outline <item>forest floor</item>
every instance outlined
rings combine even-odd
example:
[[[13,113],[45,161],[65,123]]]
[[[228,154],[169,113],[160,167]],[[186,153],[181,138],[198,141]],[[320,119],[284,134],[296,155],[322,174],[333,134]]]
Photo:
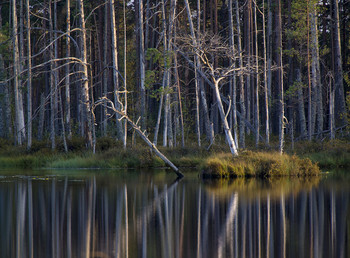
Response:
[[[277,152],[277,142],[267,147],[262,143],[256,148],[249,148],[242,150],[237,158],[233,158],[223,139],[218,138],[215,143],[208,150],[207,146],[199,148],[193,144],[189,145],[184,148],[179,147],[167,148],[159,147],[159,150],[179,168],[193,168],[198,169],[203,177],[264,177],[288,175],[293,176],[307,176],[316,175],[323,171],[340,168],[345,169],[350,167],[350,142],[346,140],[299,142],[295,143],[293,148],[289,145],[285,145],[285,154],[281,155]],[[49,142],[33,142],[31,150],[27,150],[25,146],[21,147],[12,146],[8,140],[0,139],[0,169],[15,168],[19,169],[56,168],[62,169],[93,168],[109,169],[124,168],[158,168],[166,166],[164,162],[153,153],[139,139],[137,144],[130,144],[125,151],[121,145],[111,138],[104,137],[98,139],[95,154],[86,149],[83,138],[74,138],[68,141],[69,152],[65,153],[62,144],[58,140],[56,151],[51,151]],[[247,146],[254,146],[253,142],[248,139]]]

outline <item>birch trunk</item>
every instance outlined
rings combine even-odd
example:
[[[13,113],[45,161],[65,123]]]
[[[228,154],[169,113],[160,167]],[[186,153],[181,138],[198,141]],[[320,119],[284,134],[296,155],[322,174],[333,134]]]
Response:
[[[24,115],[22,95],[22,91],[20,88],[21,84],[21,80],[19,78],[20,72],[20,62],[18,42],[18,38],[17,25],[18,27],[17,19],[16,4],[16,0],[12,0],[12,16],[13,22],[12,27],[13,55],[14,63],[13,67],[14,71],[14,88],[15,110],[15,122],[16,134],[15,132],[16,138],[16,142],[18,145],[22,145],[25,139],[25,130]]]
[[[139,52],[140,72],[140,106],[141,126],[143,128],[145,128],[145,120],[146,122],[145,116],[145,112],[146,108],[145,103],[146,98],[145,81],[145,53],[144,38],[143,21],[144,23],[143,10],[143,0],[138,0],[139,8],[138,7],[139,15],[138,14],[139,21],[138,19],[139,27]]]
[[[88,148],[92,148],[93,144],[92,143],[92,128],[91,113],[89,95],[89,84],[87,62],[86,36],[85,21],[83,0],[78,0],[78,5],[80,17],[81,29],[81,53],[80,53],[82,64],[82,91],[82,105],[84,121],[86,143]]]

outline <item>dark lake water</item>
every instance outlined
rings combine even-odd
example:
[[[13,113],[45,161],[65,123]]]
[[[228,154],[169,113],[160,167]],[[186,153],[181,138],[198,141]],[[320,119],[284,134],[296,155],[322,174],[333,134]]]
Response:
[[[204,181],[198,178],[196,172],[186,174],[186,178],[175,182],[175,176],[169,171],[138,172],[130,170],[126,171],[50,171],[0,171],[0,257],[175,257],[259,257],[350,257],[350,177],[326,175],[318,178],[300,179],[281,178],[264,181],[252,179],[239,179],[231,181]]]

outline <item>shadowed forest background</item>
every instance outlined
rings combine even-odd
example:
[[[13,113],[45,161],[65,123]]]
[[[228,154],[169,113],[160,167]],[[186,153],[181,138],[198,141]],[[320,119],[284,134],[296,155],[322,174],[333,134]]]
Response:
[[[50,1],[24,0],[1,0],[0,8],[0,136],[15,145],[23,145],[30,149],[34,141],[45,141],[54,150],[60,143],[67,152],[73,135],[81,137],[87,147],[95,150],[96,141],[102,137],[116,138],[126,146],[135,140],[135,126],[132,131],[124,118],[130,119],[154,144],[166,147],[182,146],[193,141],[199,146],[210,146],[219,135],[225,135],[233,154],[246,146],[246,139],[252,139],[256,146],[279,139],[278,149],[282,152],[285,141],[342,137],[348,133],[350,90],[350,0],[293,0],[289,1],[273,0],[227,0],[182,1],[172,0],[99,1],[67,0]]]

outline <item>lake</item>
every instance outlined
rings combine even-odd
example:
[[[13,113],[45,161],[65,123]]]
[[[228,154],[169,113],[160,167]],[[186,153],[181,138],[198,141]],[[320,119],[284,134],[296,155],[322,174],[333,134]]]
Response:
[[[126,170],[81,170],[77,171],[53,170],[40,170],[36,171],[0,171],[0,257],[170,257],[299,257],[350,257],[350,177],[327,175],[314,178],[301,179],[279,178],[267,180],[246,179],[205,181],[198,178],[198,172],[186,172],[185,177],[178,181],[170,170],[143,171]]]

